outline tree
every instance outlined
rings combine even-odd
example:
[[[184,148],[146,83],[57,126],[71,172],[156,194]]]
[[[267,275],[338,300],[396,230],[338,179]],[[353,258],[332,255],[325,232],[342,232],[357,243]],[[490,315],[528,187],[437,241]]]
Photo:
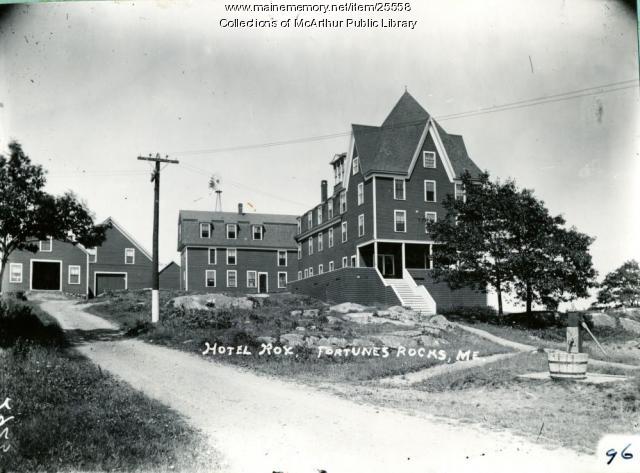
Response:
[[[611,304],[625,306],[640,306],[640,266],[638,262],[631,259],[615,270],[607,274],[600,286],[600,290],[597,297],[598,302],[604,304]]]
[[[525,303],[529,314],[535,301],[556,308],[559,302],[587,296],[589,287],[594,287],[596,275],[588,249],[593,239],[572,228],[567,230],[562,216],[551,216],[544,203],[536,198],[530,190],[519,190],[513,181],[491,182],[487,173],[476,179],[467,174],[462,179],[467,198],[456,200],[449,195],[444,203],[448,218],[431,225],[435,240],[442,243],[436,247],[434,277],[445,281],[453,288],[468,286],[478,289],[489,287],[497,291],[500,313],[502,313],[502,293],[513,291]]]
[[[505,230],[510,206],[509,202],[516,193],[515,185],[509,182],[504,185],[492,183],[486,173],[480,175],[476,180],[467,172],[462,178],[465,194],[464,198],[456,199],[448,194],[443,204],[447,212],[446,219],[429,225],[429,231],[438,243],[434,253],[434,278],[447,282],[451,288],[458,289],[465,286],[484,291],[489,287],[496,291],[498,298],[498,313],[503,314],[503,292],[509,292],[513,278],[510,262],[509,242],[510,236]]]
[[[45,172],[41,166],[33,164],[18,142],[12,141],[9,145],[9,156],[0,155],[0,251],[1,255],[0,282],[0,292],[2,288],[2,278],[11,253],[17,250],[38,251],[37,241],[48,238],[70,242],[74,244],[80,243],[88,247],[97,246],[104,241],[107,225],[94,225],[94,218],[84,202],[80,201],[71,191],[59,196],[53,196],[44,191],[46,181]]]

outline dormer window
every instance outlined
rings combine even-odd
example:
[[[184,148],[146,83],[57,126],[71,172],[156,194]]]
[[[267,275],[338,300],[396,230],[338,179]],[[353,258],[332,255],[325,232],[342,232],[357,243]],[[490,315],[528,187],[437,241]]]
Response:
[[[235,224],[226,224],[226,233],[227,239],[237,239],[237,225]]]
[[[299,235],[302,231],[302,228],[301,219],[299,216],[297,219],[297,232]]]
[[[209,223],[200,223],[200,238],[210,238],[211,234],[211,224]]]
[[[346,154],[341,154],[335,156],[331,163],[333,167],[334,171],[334,175],[335,185],[342,183],[344,178],[344,163]]]
[[[359,169],[359,156],[358,158],[357,156],[353,158],[352,165],[352,174],[354,175],[358,173]]]
[[[311,210],[308,214],[308,229],[311,229],[313,225],[313,213]]]
[[[432,169],[436,168],[436,156],[435,152],[429,151],[424,151],[423,154],[423,167],[426,168],[432,168]]]
[[[340,193],[340,212],[341,214],[346,212],[347,211],[347,207],[346,192],[344,191]]]
[[[41,240],[39,243],[39,250],[42,252],[52,252],[52,238],[50,237],[46,240]]]
[[[263,238],[263,233],[264,229],[262,225],[252,225],[252,234],[253,240],[262,240]]]
[[[333,217],[333,200],[334,199],[330,198],[327,203],[328,211],[328,218],[330,221]]]
[[[319,206],[317,209],[317,221],[318,225],[322,224],[323,219],[323,215],[322,206]]]

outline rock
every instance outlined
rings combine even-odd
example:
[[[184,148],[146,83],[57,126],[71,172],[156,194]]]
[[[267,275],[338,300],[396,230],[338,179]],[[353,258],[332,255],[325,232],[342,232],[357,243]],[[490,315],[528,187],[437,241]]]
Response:
[[[434,327],[427,325],[423,325],[422,327],[422,331],[427,334],[436,336],[441,334],[442,332],[443,331],[439,328]]]
[[[307,309],[302,312],[302,316],[305,317],[318,317],[319,313],[319,309]]]
[[[330,307],[331,311],[345,314],[352,312],[362,312],[366,310],[366,307],[356,303],[344,302],[345,303],[338,304]]]
[[[371,347],[375,346],[375,342],[369,339],[359,338],[354,338],[349,344],[349,346],[356,347]]]
[[[380,335],[373,338],[383,345],[392,348],[396,348],[400,346],[408,347],[409,348],[413,347],[417,347],[418,344],[416,340],[399,336],[393,335]]]
[[[616,318],[613,317],[604,313],[598,312],[590,312],[585,315],[589,315],[594,326],[595,327],[604,327],[615,328],[617,324]]]
[[[254,307],[254,303],[246,297],[231,297],[219,294],[215,295],[204,295],[189,295],[176,297],[171,302],[174,307],[186,310],[210,310],[222,308],[235,307],[243,309],[251,309]]]
[[[301,326],[297,326],[295,329],[296,331],[301,332],[305,332],[306,330],[306,328]]]
[[[429,325],[442,330],[449,330],[451,329],[455,326],[449,322],[443,315],[437,315],[429,319]]]
[[[305,345],[304,339],[302,335],[294,333],[285,334],[280,336],[280,343],[289,346],[296,347]]]
[[[423,346],[424,347],[435,347],[440,346],[440,341],[434,337],[433,337],[429,335],[421,335],[423,336],[419,336],[417,340],[419,344]]]
[[[388,310],[379,310],[374,313],[374,316],[379,317],[387,317],[391,316],[391,312]]]
[[[373,319],[373,313],[369,312],[358,312],[354,313],[350,313],[343,315],[343,319],[359,324],[366,324],[375,323]]]
[[[620,318],[619,320],[621,325],[624,330],[638,334],[640,334],[640,322],[635,321],[627,318]]]
[[[327,323],[332,324],[338,323],[343,321],[339,318],[334,316],[327,316]]]
[[[276,343],[276,339],[274,337],[266,336],[261,336],[256,339],[259,343],[269,344],[273,344]]]
[[[348,345],[347,340],[343,338],[333,337],[326,337],[319,339],[318,344],[318,345],[323,346],[329,346],[343,348],[347,346]]]
[[[318,337],[312,336],[308,336],[310,337],[306,337],[304,341],[307,348],[312,348],[318,345],[320,340]]]
[[[302,310],[294,310],[290,311],[290,316],[294,317],[298,317],[302,316],[303,312]]]

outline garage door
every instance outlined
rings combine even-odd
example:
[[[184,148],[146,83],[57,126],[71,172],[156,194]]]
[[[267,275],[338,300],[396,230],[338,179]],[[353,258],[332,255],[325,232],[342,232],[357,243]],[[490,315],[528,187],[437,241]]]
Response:
[[[114,274],[96,273],[96,296],[107,291],[123,290],[126,289],[126,278],[125,274]]]
[[[60,284],[61,278],[61,263],[57,262],[33,261],[32,264],[32,290],[61,290]]]

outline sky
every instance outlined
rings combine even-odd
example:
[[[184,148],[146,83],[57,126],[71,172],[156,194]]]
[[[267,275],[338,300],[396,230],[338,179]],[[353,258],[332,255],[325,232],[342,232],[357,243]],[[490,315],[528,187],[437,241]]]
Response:
[[[177,260],[177,218],[179,209],[213,210],[214,201],[207,184],[213,174],[221,179],[223,210],[234,211],[238,202],[251,203],[259,212],[300,214],[319,202],[321,179],[332,179],[329,162],[335,153],[346,151],[351,123],[380,125],[406,88],[432,114],[437,117],[625,81],[626,89],[441,121],[448,133],[463,134],[471,159],[497,179],[514,179],[519,186],[533,189],[554,214],[562,214],[569,224],[596,238],[591,251],[600,277],[632,258],[640,259],[638,83],[637,16],[624,2],[592,0],[458,0],[413,2],[409,13],[226,13],[223,1],[216,1],[79,2],[20,5],[0,10],[0,151],[5,153],[10,139],[18,140],[32,160],[43,165],[49,172],[47,189],[56,195],[70,189],[87,202],[99,221],[111,216],[151,249],[153,192],[149,164],[135,158],[155,152],[181,161],[164,167],[161,179],[160,262]],[[414,28],[222,28],[221,20],[284,19],[297,17],[307,19],[392,19],[417,20]],[[336,136],[277,146],[245,147],[326,135]]]

